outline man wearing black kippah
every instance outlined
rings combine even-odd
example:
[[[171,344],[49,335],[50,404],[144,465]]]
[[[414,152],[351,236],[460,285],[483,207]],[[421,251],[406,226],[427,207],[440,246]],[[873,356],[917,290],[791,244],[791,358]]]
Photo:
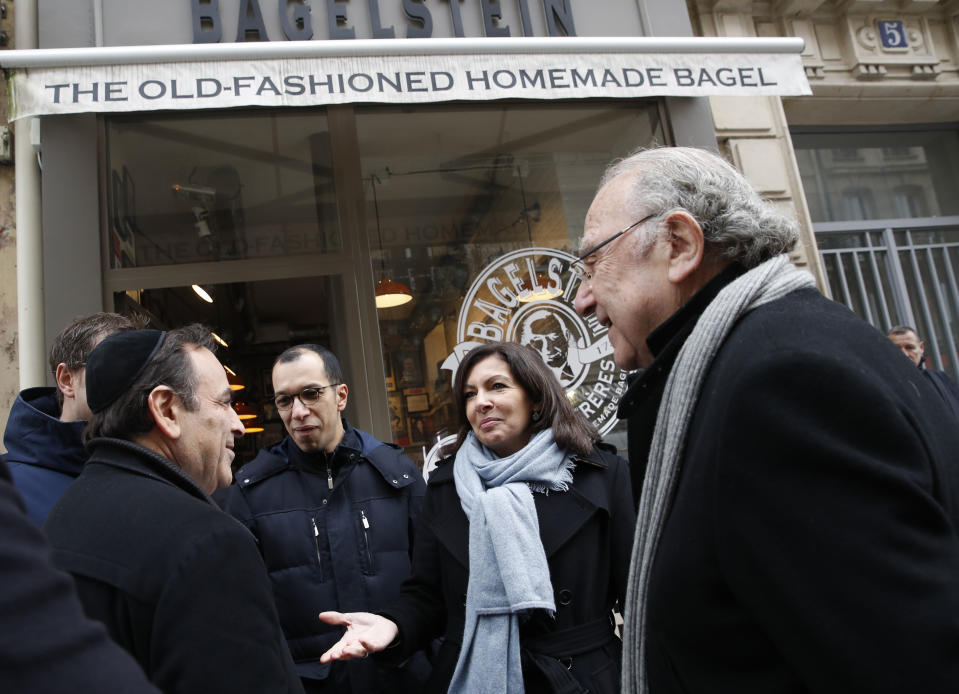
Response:
[[[233,408],[225,371],[212,352],[214,346],[209,332],[200,326],[189,326],[165,333],[153,330],[128,331],[108,337],[92,352],[86,364],[87,400],[93,416],[84,435],[92,454],[81,475],[54,506],[44,526],[52,545],[54,563],[73,575],[86,615],[103,622],[112,638],[132,654],[154,684],[167,694],[205,692],[303,693],[282,633],[264,567],[251,534],[217,507],[208,494],[230,482],[234,440],[245,432]]]

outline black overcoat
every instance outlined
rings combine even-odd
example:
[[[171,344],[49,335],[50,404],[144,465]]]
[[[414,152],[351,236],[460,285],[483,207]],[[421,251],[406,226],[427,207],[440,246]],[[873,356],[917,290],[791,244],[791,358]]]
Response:
[[[596,448],[588,458],[578,458],[572,486],[565,493],[534,494],[541,538],[547,557],[556,606],[555,620],[539,612],[520,625],[525,686],[529,693],[556,691],[533,661],[544,662],[540,654],[546,654],[547,668],[557,662],[592,693],[618,692],[621,649],[619,638],[614,635],[610,612],[623,600],[635,522],[627,463],[604,446]],[[380,613],[396,622],[400,630],[399,653],[384,655],[397,658],[439,636],[445,636],[426,692],[446,692],[455,667],[463,636],[468,575],[468,520],[460,504],[453,479],[453,458],[442,461],[430,476],[414,552],[412,576],[404,583],[400,599]],[[566,642],[575,631],[594,643],[575,655],[552,637],[563,631]],[[588,637],[587,629],[602,636]]]
[[[28,518],[24,504],[14,488],[6,465],[0,460],[0,630],[0,682],[4,694],[32,694],[63,692],[74,694],[102,694],[107,691],[128,694],[160,694],[159,690],[152,686],[134,660],[110,640],[102,625],[85,617],[70,576],[54,567],[49,555],[49,549],[39,528]]]
[[[303,692],[283,636],[265,569],[251,533],[217,506],[186,474],[158,454],[130,442],[99,438],[91,443],[93,454],[81,474],[55,505],[45,524],[56,564],[73,575],[86,614],[104,623],[112,638],[131,653],[150,678],[165,694],[209,692]]]
[[[945,694],[959,692],[959,431],[928,382],[885,336],[815,290],[807,288],[755,309],[739,320],[720,349],[708,373],[691,420],[677,488],[653,564],[648,595],[647,652],[650,694],[780,694],[805,692]]]

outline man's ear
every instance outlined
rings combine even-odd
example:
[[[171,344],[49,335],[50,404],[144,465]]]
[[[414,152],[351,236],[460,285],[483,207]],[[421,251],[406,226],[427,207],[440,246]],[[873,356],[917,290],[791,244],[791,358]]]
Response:
[[[669,248],[669,257],[667,275],[668,280],[675,284],[683,284],[702,264],[705,247],[704,235],[701,226],[689,213],[683,210],[677,210],[669,214],[664,221],[667,228]]]
[[[181,419],[184,408],[181,400],[169,386],[159,385],[152,390],[148,396],[148,410],[156,426],[167,439],[176,440],[181,436]]]
[[[337,407],[338,411],[342,412],[345,408],[348,400],[348,386],[345,384],[338,384],[335,388],[335,392]]]
[[[57,367],[55,375],[57,388],[59,389],[65,398],[76,399],[76,390],[80,376],[80,370],[76,370],[72,369],[65,364],[61,362]]]

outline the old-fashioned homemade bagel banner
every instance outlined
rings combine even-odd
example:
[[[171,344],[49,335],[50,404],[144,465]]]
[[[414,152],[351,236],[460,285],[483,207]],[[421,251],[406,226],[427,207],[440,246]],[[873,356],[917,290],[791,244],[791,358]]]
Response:
[[[246,106],[311,106],[357,102],[380,103],[423,103],[455,100],[617,98],[664,96],[763,95],[803,95],[811,93],[801,61],[802,39],[528,38],[416,39],[124,47],[8,51],[0,55],[11,89],[11,121],[27,116],[77,113],[204,109]]]

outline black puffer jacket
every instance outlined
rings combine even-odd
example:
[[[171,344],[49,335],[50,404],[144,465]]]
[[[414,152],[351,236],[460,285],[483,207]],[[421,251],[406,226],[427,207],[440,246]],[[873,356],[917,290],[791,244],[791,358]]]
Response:
[[[238,471],[225,499],[218,497],[225,509],[248,527],[257,538],[272,584],[281,622],[300,676],[320,680],[328,677],[332,664],[321,664],[318,659],[342,635],[342,628],[319,622],[317,614],[328,609],[346,612],[378,610],[397,596],[403,580],[409,575],[415,523],[422,507],[425,483],[417,467],[400,449],[346,424],[344,438],[329,457],[307,461],[288,437],[269,449],[261,450],[257,457]],[[349,667],[350,690],[370,692],[388,690],[401,674],[370,662],[338,663],[334,667]],[[407,666],[408,670],[422,670],[418,676],[425,679],[429,667],[420,656]]]

